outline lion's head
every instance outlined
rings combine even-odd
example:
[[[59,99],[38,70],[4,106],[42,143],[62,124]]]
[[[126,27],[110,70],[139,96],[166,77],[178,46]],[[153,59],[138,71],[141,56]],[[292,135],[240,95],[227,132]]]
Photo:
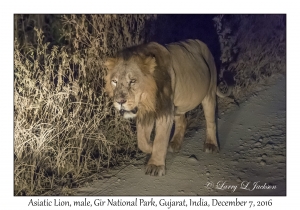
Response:
[[[172,94],[170,77],[166,69],[161,69],[162,65],[160,63],[161,58],[156,59],[158,55],[155,50],[150,51],[152,48],[148,46],[140,46],[137,48],[129,48],[119,52],[116,58],[108,58],[105,64],[108,70],[105,79],[106,82],[105,89],[108,94],[113,100],[114,107],[117,109],[124,118],[131,118],[138,117],[140,120],[145,118],[145,116],[152,118],[156,118],[159,113],[168,111],[165,109],[171,109],[172,104],[171,99]]]

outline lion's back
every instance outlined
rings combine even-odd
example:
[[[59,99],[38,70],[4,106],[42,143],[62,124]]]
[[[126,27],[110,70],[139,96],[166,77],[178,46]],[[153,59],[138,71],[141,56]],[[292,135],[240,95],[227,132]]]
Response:
[[[184,112],[192,109],[200,103],[206,95],[210,85],[211,77],[212,73],[215,74],[210,68],[208,64],[212,58],[209,50],[205,43],[198,40],[189,39],[189,40],[169,44],[166,47],[170,53],[171,57],[172,67],[175,73],[175,79],[174,102],[177,107],[181,107],[180,111]]]

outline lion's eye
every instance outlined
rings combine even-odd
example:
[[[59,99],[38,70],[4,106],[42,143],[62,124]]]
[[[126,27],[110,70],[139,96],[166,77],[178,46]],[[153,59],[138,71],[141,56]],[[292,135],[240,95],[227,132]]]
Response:
[[[111,82],[114,84],[112,85],[117,85],[118,81],[117,83],[117,80],[113,79]]]
[[[135,78],[134,80],[133,78],[131,81],[130,79],[130,84],[135,84],[136,82]]]

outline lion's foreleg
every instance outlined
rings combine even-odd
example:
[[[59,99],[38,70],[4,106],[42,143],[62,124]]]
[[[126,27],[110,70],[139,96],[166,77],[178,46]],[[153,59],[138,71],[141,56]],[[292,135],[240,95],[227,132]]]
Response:
[[[216,103],[216,95],[214,94],[210,94],[212,95],[207,95],[202,102],[204,113],[206,121],[206,139],[204,143],[204,148],[202,149],[206,152],[217,152],[219,151],[218,142],[217,144],[216,129],[215,115]]]
[[[150,136],[153,129],[154,122],[151,123],[151,122],[145,125],[143,125],[139,122],[137,122],[137,135],[138,147],[141,151],[145,153],[150,154],[152,153],[153,144],[150,139]]]
[[[176,115],[174,119],[175,123],[175,129],[174,136],[173,136],[171,141],[169,145],[169,151],[174,152],[178,152],[181,148],[181,147],[183,140],[187,124],[187,120],[186,119],[185,114],[181,114],[183,115]]]
[[[147,164],[146,169],[146,174],[149,174],[155,176],[160,176],[165,175],[165,160],[167,152],[168,142],[169,144],[169,138],[173,122],[173,117],[167,116],[169,117],[162,117],[156,120],[156,133],[155,138],[153,144],[153,148],[151,156]]]

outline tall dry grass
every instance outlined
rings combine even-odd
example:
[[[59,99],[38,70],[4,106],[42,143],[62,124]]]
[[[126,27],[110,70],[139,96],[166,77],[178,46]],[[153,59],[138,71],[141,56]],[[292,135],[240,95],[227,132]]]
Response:
[[[145,27],[147,20],[155,17],[150,15],[66,15],[59,17],[55,17],[60,27],[54,30],[60,32],[60,39],[55,42],[47,42],[49,39],[38,23],[27,19],[40,20],[40,16],[30,16],[25,18],[19,15],[15,17],[14,71],[14,195],[28,195],[59,194],[68,193],[67,189],[80,184],[88,178],[93,179],[99,178],[99,173],[105,168],[127,159],[136,153],[136,138],[129,122],[119,118],[110,106],[110,102],[103,92],[103,76],[105,72],[103,65],[105,58],[121,48],[144,42],[151,31],[147,31]],[[28,22],[33,23],[28,30]]]

